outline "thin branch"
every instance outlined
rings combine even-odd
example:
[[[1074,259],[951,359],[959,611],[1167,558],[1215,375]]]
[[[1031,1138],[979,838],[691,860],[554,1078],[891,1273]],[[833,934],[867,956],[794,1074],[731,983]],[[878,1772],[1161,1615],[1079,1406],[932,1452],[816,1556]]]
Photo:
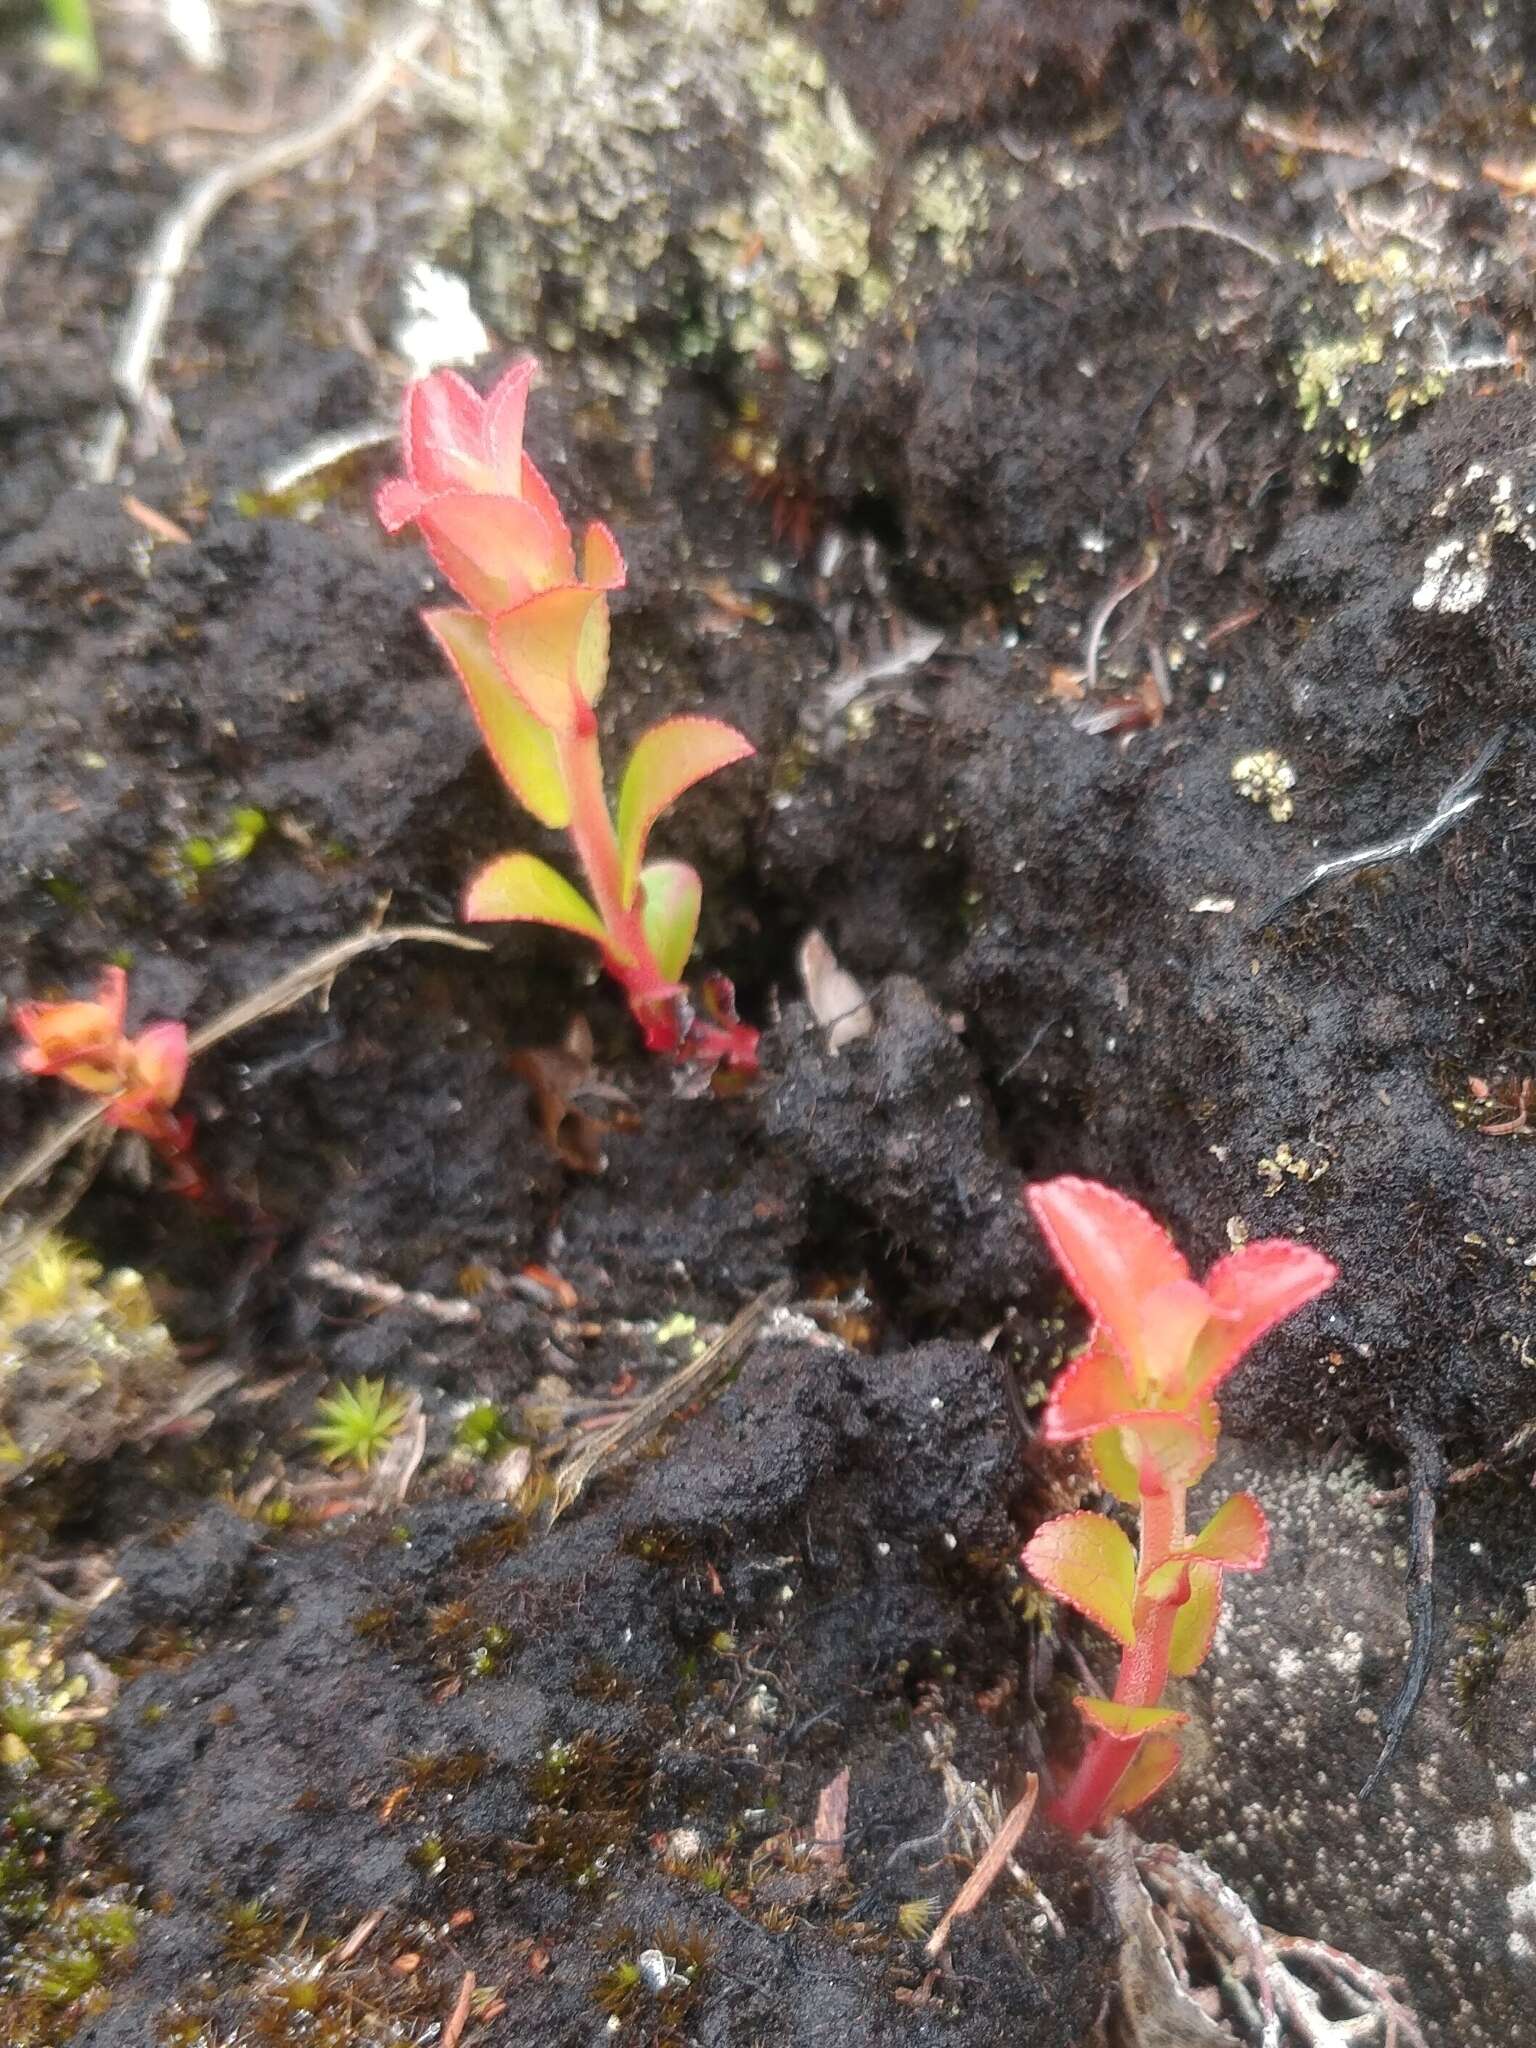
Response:
[[[1501,1469],[1506,1462],[1525,1450],[1536,1436],[1536,1421],[1521,1425],[1492,1455],[1452,1469],[1446,1476],[1442,1490],[1471,1483]],[[1412,1487],[1406,1484],[1372,1492],[1366,1496],[1369,1505],[1377,1508],[1400,1504],[1411,1499]]]
[[[1446,191],[1463,192],[1474,182],[1457,167],[1427,155],[1405,139],[1387,134],[1357,133],[1307,117],[1293,119],[1272,110],[1251,106],[1244,111],[1243,124],[1249,131],[1290,150],[1340,156],[1354,161],[1379,162],[1386,168],[1419,178]]]
[[[1283,267],[1286,259],[1278,250],[1252,233],[1238,226],[1171,209],[1160,209],[1144,217],[1137,228],[1140,236],[1169,232],[1189,232],[1203,234],[1232,243],[1275,268]]]
[[[415,10],[381,43],[318,117],[263,141],[247,153],[196,178],[162,218],[140,268],[138,285],[113,358],[112,375],[118,402],[104,422],[86,460],[91,481],[110,482],[115,475],[133,415],[141,413],[150,397],[152,374],[172,311],[177,287],[210,223],[231,198],[268,178],[292,170],[346,135],[378,107],[395,84],[399,68],[421,54],[437,24],[436,12]]]
[[[1399,1425],[1409,1456],[1410,1539],[1406,1601],[1411,1630],[1409,1659],[1401,1687],[1382,1719],[1385,1731],[1380,1753],[1359,1794],[1362,1801],[1371,1795],[1396,1756],[1427,1683],[1431,1667],[1435,1611],[1433,1582],[1435,1520],[1438,1495],[1445,1485],[1446,1468],[1441,1444],[1424,1423],[1404,1421]]]
[[[1089,623],[1084,660],[1087,693],[1090,697],[1097,687],[1099,651],[1110,616],[1125,600],[1145,586],[1156,572],[1160,561],[1160,551],[1156,543],[1149,542],[1144,549],[1142,559],[1138,566],[1111,589],[1095,609]]]
[[[305,1277],[367,1302],[379,1309],[406,1306],[434,1320],[447,1324],[477,1324],[481,1319],[480,1311],[472,1302],[463,1299],[439,1297],[423,1290],[411,1290],[382,1277],[348,1269],[333,1259],[323,1257],[312,1260],[302,1269]]]
[[[749,1302],[708,1348],[669,1377],[662,1385],[566,1459],[555,1473],[548,1518],[550,1525],[573,1506],[595,1475],[620,1463],[688,1401],[702,1396],[736,1363],[763,1320],[789,1297],[791,1283],[786,1279],[770,1285]]]

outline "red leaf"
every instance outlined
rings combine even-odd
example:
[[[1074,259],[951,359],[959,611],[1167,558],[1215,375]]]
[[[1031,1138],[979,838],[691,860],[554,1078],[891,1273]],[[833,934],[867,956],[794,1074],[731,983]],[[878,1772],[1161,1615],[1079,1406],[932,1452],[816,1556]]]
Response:
[[[130,1047],[134,1083],[145,1091],[151,1100],[162,1108],[172,1107],[182,1093],[189,1060],[188,1034],[185,1023],[162,1020],[145,1028]]]
[[[1189,1361],[1197,1341],[1211,1319],[1211,1302],[1204,1288],[1190,1278],[1156,1287],[1142,1302],[1142,1339],[1138,1359],[1150,1398],[1142,1405],[1179,1408],[1185,1406],[1184,1388],[1188,1377]]]
[[[1122,1356],[1097,1334],[1084,1350],[1071,1359],[1055,1381],[1042,1420],[1042,1435],[1049,1442],[1065,1442],[1096,1433],[1137,1412],[1140,1400]]]
[[[513,692],[492,652],[488,622],[472,611],[444,608],[425,611],[421,616],[457,674],[496,767],[516,799],[545,825],[557,829],[569,824],[570,806],[553,737]]]
[[[1251,1494],[1240,1493],[1228,1498],[1189,1545],[1147,1577],[1145,1593],[1154,1600],[1169,1599],[1193,1559],[1225,1570],[1254,1571],[1263,1568],[1269,1553],[1269,1528],[1261,1506]]]
[[[1081,1715],[1092,1725],[1116,1740],[1134,1741],[1157,1731],[1169,1731],[1188,1724],[1189,1715],[1167,1707],[1131,1705],[1086,1694],[1077,1694],[1073,1703]]]
[[[595,703],[606,675],[608,632],[606,601],[601,594],[576,585],[545,590],[492,621],[492,649],[508,681],[535,718],[554,734],[574,732],[583,704]]]
[[[1123,1427],[1127,1454],[1135,1459],[1143,1494],[1194,1486],[1214,1460],[1220,1423],[1214,1404],[1207,1402],[1191,1414],[1146,1413],[1129,1419]]]
[[[517,490],[522,474],[524,428],[529,393],[538,371],[537,361],[527,355],[514,362],[498,380],[484,401],[483,445],[499,489]]]
[[[1141,1502],[1142,1494],[1137,1467],[1126,1451],[1120,1427],[1110,1427],[1100,1431],[1091,1438],[1088,1445],[1088,1456],[1095,1475],[1101,1487],[1127,1506],[1136,1507]]]
[[[1337,1268],[1320,1253],[1283,1239],[1251,1243],[1218,1262],[1207,1275],[1205,1287],[1216,1315],[1193,1349],[1185,1392],[1190,1399],[1211,1392],[1263,1334],[1328,1289],[1337,1278]]]
[[[421,534],[440,571],[473,609],[489,617],[503,612],[556,583],[562,566],[559,544],[539,512],[519,497],[461,490],[429,499],[416,514]]]
[[[539,513],[554,538],[559,564],[558,582],[575,582],[574,556],[569,528],[553,491],[537,467],[525,453],[522,458],[520,488],[523,499]]]
[[[1085,1615],[1126,1648],[1134,1642],[1133,1615],[1136,1574],[1135,1556],[1129,1537],[1106,1516],[1081,1511],[1050,1521],[1041,1527],[1023,1551],[1023,1561],[1030,1573],[1053,1595]]]
[[[407,478],[392,478],[381,484],[375,496],[376,515],[387,534],[393,534],[417,517],[430,496]]]
[[[1189,1547],[1188,1554],[1231,1570],[1252,1571],[1261,1569],[1267,1561],[1270,1541],[1268,1524],[1262,1507],[1253,1495],[1243,1492],[1231,1496],[1211,1517]]]
[[[593,521],[588,526],[584,537],[582,581],[589,586],[606,590],[622,588],[626,579],[626,565],[618,544],[610,530],[601,522]]]
[[[597,912],[561,874],[532,855],[517,853],[496,858],[472,877],[464,896],[463,915],[466,921],[527,921],[568,929],[603,945],[607,936]]]
[[[658,970],[669,983],[679,983],[693,946],[702,900],[702,882],[697,872],[684,862],[664,861],[652,863],[642,870],[639,880],[642,929]]]
[[[484,403],[471,385],[458,372],[444,368],[409,384],[404,395],[401,440],[406,473],[410,480],[428,494],[459,488],[483,489],[493,487],[484,459]]]
[[[1026,1189],[1029,1208],[1075,1293],[1112,1338],[1127,1361],[1141,1358],[1144,1306],[1153,1290],[1190,1278],[1188,1266],[1168,1235],[1144,1208],[1108,1187],[1076,1177],[1061,1177]]]

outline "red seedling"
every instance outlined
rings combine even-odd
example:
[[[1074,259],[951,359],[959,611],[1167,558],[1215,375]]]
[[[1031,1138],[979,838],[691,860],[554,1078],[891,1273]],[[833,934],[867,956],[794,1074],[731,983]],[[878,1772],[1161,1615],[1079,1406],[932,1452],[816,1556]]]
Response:
[[[135,1039],[126,1036],[127,979],[121,967],[104,968],[96,999],[17,1004],[13,1019],[25,1042],[17,1063],[29,1075],[55,1077],[88,1094],[108,1098],[102,1117],[112,1126],[142,1136],[167,1165],[175,1191],[194,1197],[205,1189],[192,1155],[193,1118],[174,1113],[185,1082],[188,1062],[188,1037],[184,1024],[165,1020],[148,1025]]]
[[[1195,1672],[1214,1639],[1225,1573],[1260,1569],[1268,1554],[1268,1529],[1260,1504],[1247,1493],[1231,1496],[1192,1538],[1186,1534],[1186,1496],[1214,1459],[1219,1429],[1215,1392],[1261,1335],[1331,1286],[1337,1269],[1307,1247],[1279,1240],[1251,1244],[1219,1261],[1199,1284],[1164,1229],[1142,1207],[1098,1183],[1063,1177],[1028,1188],[1025,1199],[1073,1290],[1095,1319],[1088,1343],[1059,1377],[1045,1408],[1041,1435],[1054,1444],[1084,1439],[1101,1485],[1140,1516],[1139,1545],[1109,1516],[1085,1511],[1042,1525],[1022,1555],[1027,1568],[1050,1593],[1087,1616],[1121,1645],[1124,1654],[1112,1699],[1080,1695],[1075,1703],[1089,1726],[1088,1744],[1072,1780],[1053,1807],[1053,1817],[1073,1832],[1083,1832],[1134,1808],[1162,1787],[1180,1760],[1176,1731],[1188,1717],[1161,1704],[1166,1680]]]
[[[621,984],[648,1048],[680,1061],[755,1071],[759,1033],[737,1021],[731,987],[716,977],[693,1004],[682,981],[698,923],[703,884],[695,871],[680,861],[645,861],[650,829],[687,788],[755,751],[734,728],[704,716],[670,718],[641,737],[620,781],[616,816],[610,808],[601,760],[596,707],[606,683],[609,642],[608,592],[625,584],[624,560],[609,529],[593,521],[583,535],[579,573],[571,535],[554,494],[523,448],[523,425],[535,363],[525,358],[512,366],[484,400],[456,373],[441,370],[407,388],[402,439],[407,475],[382,486],[376,508],[388,532],[414,520],[439,568],[470,608],[430,609],[422,615],[464,688],[492,759],[513,797],[543,824],[567,831],[590,893],[585,896],[549,864],[526,852],[502,855],[470,880],[463,903],[469,921],[530,921],[572,930],[599,946],[607,971]]]

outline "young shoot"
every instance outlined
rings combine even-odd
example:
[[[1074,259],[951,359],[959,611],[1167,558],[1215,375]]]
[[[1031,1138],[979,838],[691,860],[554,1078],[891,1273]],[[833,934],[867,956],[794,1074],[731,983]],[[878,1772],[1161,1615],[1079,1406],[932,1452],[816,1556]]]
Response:
[[[1043,1524],[1022,1553],[1025,1566],[1048,1592],[1085,1615],[1122,1647],[1119,1675],[1111,1698],[1077,1695],[1089,1739],[1075,1773],[1051,1812],[1071,1832],[1086,1832],[1138,1806],[1162,1787],[1181,1761],[1177,1731],[1188,1717],[1162,1703],[1167,1680],[1193,1674],[1212,1646],[1226,1573],[1258,1570],[1268,1558],[1268,1527],[1260,1503],[1246,1492],[1230,1496],[1192,1536],[1186,1529],[1187,1495],[1214,1461],[1220,1425],[1214,1393],[1260,1336],[1325,1291],[1337,1276],[1332,1263],[1307,1247],[1281,1240],[1251,1243],[1219,1261],[1199,1283],[1163,1228],[1138,1204],[1098,1183],[1068,1177],[1034,1185],[1025,1198],[1068,1282],[1094,1319],[1088,1342],[1054,1383],[1040,1433],[1050,1443],[1083,1442],[1102,1488],[1139,1515],[1137,1544],[1108,1515],[1072,1513]]]
[[[155,1021],[133,1038],[126,1035],[127,977],[119,966],[104,968],[96,998],[49,1002],[27,1002],[15,1006],[12,1018],[24,1042],[17,1062],[22,1071],[38,1077],[54,1077],[87,1094],[107,1098],[102,1118],[113,1127],[142,1136],[167,1167],[173,1191],[195,1198],[206,1190],[192,1153],[194,1120],[175,1111],[186,1079],[189,1045],[184,1023]]]
[[[376,511],[387,532],[414,522],[440,571],[468,608],[430,608],[422,616],[463,686],[491,757],[513,797],[543,825],[566,832],[586,886],[585,894],[550,864],[525,851],[502,855],[470,879],[462,907],[468,921],[527,921],[563,928],[590,940],[623,990],[648,1049],[677,1061],[755,1071],[759,1033],[736,1020],[733,988],[720,976],[707,978],[695,1003],[681,980],[696,936],[702,893],[701,877],[682,861],[646,859],[650,830],[687,788],[755,751],[739,731],[708,717],[669,718],[640,737],[620,780],[616,810],[610,804],[600,750],[597,708],[608,676],[608,593],[624,586],[625,564],[613,535],[599,521],[587,525],[578,554],[554,493],[523,449],[525,411],[536,364],[528,357],[512,365],[484,400],[459,374],[442,369],[405,391],[402,449],[406,473],[381,487]]]

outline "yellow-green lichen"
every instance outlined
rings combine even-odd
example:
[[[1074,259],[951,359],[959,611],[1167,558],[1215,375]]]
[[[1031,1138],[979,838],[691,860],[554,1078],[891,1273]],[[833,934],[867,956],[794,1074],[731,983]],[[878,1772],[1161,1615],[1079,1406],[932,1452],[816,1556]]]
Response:
[[[1293,790],[1297,779],[1294,766],[1274,749],[1262,749],[1241,756],[1233,762],[1230,772],[1231,781],[1237,793],[1251,802],[1265,806],[1271,819],[1278,823],[1287,822],[1294,814]]]
[[[183,1381],[183,1368],[139,1274],[124,1270],[107,1274],[80,1249],[50,1233],[18,1258],[0,1278],[0,1484],[59,1456],[85,1461],[104,1456],[151,1419]]]
[[[920,271],[964,269],[999,197],[1019,191],[1019,173],[1002,153],[969,148],[936,153],[904,169],[894,184],[814,47],[748,0],[646,0],[617,12],[536,0],[493,0],[494,36],[477,8],[464,11],[465,64],[477,79],[470,140],[458,165],[462,240],[472,211],[479,307],[506,334],[538,337],[552,350],[582,346],[584,372],[595,388],[643,412],[658,402],[665,373],[679,359],[780,360],[813,377]],[[622,360],[591,350],[591,341],[623,342]]]
[[[133,1950],[142,1914],[132,1894],[96,1865],[95,1836],[108,1807],[85,1678],[69,1671],[48,1637],[16,1626],[0,1638],[0,2037],[12,2048],[60,2048],[109,2003],[111,1977]]]

